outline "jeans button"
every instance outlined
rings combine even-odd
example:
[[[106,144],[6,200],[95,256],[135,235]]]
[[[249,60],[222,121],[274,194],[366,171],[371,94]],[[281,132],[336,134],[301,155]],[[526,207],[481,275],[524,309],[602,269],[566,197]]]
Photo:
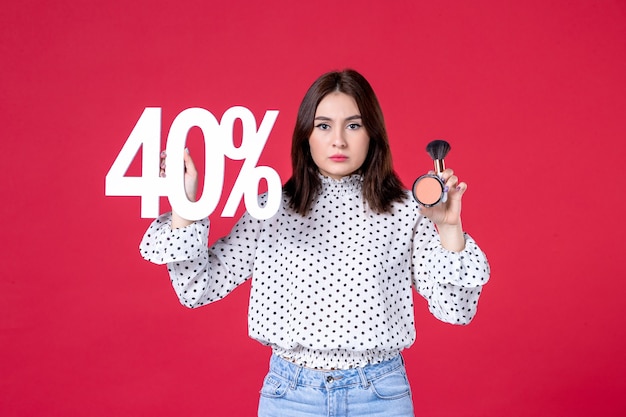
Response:
[[[332,376],[328,376],[326,379],[326,380],[328,383],[333,382],[334,378]]]

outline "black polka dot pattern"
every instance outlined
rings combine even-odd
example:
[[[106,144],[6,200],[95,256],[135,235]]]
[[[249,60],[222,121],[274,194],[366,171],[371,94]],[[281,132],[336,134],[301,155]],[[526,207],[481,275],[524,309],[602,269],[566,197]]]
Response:
[[[378,214],[369,210],[361,195],[361,177],[351,176],[338,180],[323,178],[321,191],[308,215],[303,217],[289,209],[285,198],[277,214],[266,220],[258,220],[245,213],[229,234],[207,249],[208,220],[199,221],[183,229],[172,230],[170,213],[161,216],[151,224],[140,245],[141,256],[155,263],[167,264],[172,284],[182,304],[193,308],[221,299],[243,282],[253,277],[248,316],[250,337],[271,346],[277,354],[304,366],[323,369],[344,369],[387,360],[415,341],[412,287],[425,298],[433,315],[444,322],[467,325],[475,314],[482,286],[489,279],[489,267],[486,257],[473,240],[467,234],[465,250],[451,253],[443,248],[432,222],[420,215],[412,197],[393,205],[391,212]]]

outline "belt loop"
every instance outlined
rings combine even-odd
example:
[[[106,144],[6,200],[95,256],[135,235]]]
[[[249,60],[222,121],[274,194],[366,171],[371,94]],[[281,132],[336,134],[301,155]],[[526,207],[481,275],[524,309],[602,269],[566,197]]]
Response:
[[[292,380],[290,386],[291,389],[294,390],[296,389],[299,376],[301,371],[302,371],[302,367],[298,365],[292,364],[292,367],[296,367],[295,372],[292,378]]]
[[[364,389],[365,389],[369,388],[369,384],[370,384],[365,374],[364,369],[363,367],[357,367],[357,370],[359,374],[359,376],[361,380],[361,384],[363,388]]]

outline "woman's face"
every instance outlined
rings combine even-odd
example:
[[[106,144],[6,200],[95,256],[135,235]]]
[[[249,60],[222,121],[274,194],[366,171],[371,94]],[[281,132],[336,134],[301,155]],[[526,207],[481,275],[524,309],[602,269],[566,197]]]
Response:
[[[314,128],[309,138],[310,151],[314,162],[322,175],[336,179],[355,173],[361,167],[367,156],[370,138],[363,125],[360,112],[354,98],[344,93],[338,92],[333,92],[324,97],[320,102],[316,110],[314,122]]]

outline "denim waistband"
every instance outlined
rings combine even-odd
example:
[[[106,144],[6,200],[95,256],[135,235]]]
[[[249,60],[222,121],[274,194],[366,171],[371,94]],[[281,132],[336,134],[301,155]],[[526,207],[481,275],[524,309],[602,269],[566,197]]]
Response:
[[[297,365],[282,358],[275,354],[273,354],[270,360],[270,372],[281,377],[289,382],[291,387],[295,389],[298,385],[329,389],[361,384],[365,388],[369,387],[369,382],[397,369],[404,366],[404,360],[400,354],[389,360],[377,364],[373,364],[346,370],[316,370]]]

